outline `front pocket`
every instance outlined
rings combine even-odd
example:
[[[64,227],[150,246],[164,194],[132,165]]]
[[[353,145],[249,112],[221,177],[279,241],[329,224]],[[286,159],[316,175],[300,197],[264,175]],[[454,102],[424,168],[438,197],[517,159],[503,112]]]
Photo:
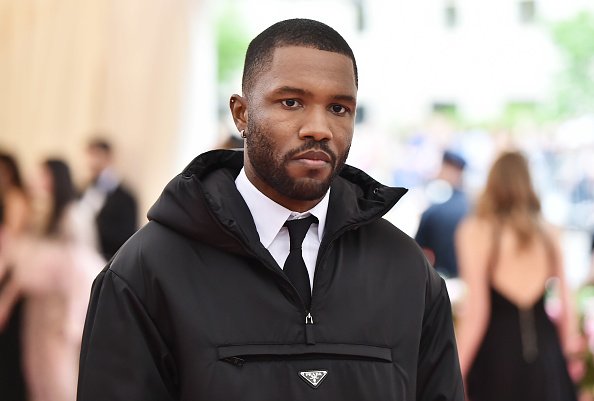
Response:
[[[225,360],[231,358],[244,358],[250,360],[254,360],[260,358],[287,358],[291,359],[308,358],[317,355],[324,355],[333,356],[339,358],[370,360],[374,360],[386,362],[392,362],[392,356],[391,349],[388,348],[354,344],[328,344],[320,343],[313,346],[304,344],[288,345],[269,345],[255,344],[223,346],[218,347],[219,360]]]
[[[392,352],[390,348],[353,344],[330,344],[319,343],[310,346],[304,344],[284,345],[255,344],[218,346],[218,360],[224,363],[220,368],[221,374],[230,375],[227,384],[219,383],[226,388],[220,390],[226,393],[219,399],[264,400],[320,400],[363,401],[367,400],[398,401],[406,401],[407,375],[392,359]]]

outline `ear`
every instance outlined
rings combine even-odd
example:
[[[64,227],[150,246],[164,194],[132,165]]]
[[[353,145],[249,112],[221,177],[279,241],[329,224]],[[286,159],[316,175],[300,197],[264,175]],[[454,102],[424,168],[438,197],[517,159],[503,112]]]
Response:
[[[236,127],[240,132],[247,129],[247,117],[248,119],[247,103],[246,99],[241,96],[237,94],[233,94],[230,99],[229,104],[230,110]]]

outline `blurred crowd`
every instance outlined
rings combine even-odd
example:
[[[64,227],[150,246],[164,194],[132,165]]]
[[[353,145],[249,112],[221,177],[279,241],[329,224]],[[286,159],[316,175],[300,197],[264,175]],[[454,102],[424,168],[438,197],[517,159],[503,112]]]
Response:
[[[71,401],[75,399],[81,338],[92,281],[117,250],[137,228],[137,208],[135,198],[122,183],[113,166],[113,151],[109,142],[95,138],[87,144],[86,153],[89,169],[89,178],[87,186],[79,190],[74,185],[70,168],[65,160],[54,158],[45,159],[39,164],[36,174],[27,182],[23,179],[16,158],[8,153],[0,152],[0,397],[4,401],[20,400],[39,401]]]
[[[577,286],[568,282],[562,238],[564,228],[550,224],[543,200],[537,194],[542,193],[541,170],[534,170],[533,157],[516,150],[499,150],[485,165],[483,181],[473,180],[472,171],[476,166],[461,147],[423,158],[425,165],[431,157],[438,164],[430,178],[409,159],[408,169],[393,169],[394,184],[413,187],[410,196],[416,203],[419,187],[424,190],[426,210],[418,210],[414,236],[430,262],[446,280],[452,301],[461,365],[469,398],[483,399],[482,393],[496,394],[496,399],[546,399],[544,394],[556,391],[568,400],[594,401],[594,281],[586,279]],[[87,184],[82,188],[75,188],[66,160],[48,158],[39,164],[37,173],[28,181],[23,180],[15,156],[0,152],[0,356],[0,400],[65,401],[75,400],[81,335],[92,281],[106,263],[137,228],[137,202],[114,168],[112,145],[104,139],[90,140],[85,150],[89,170]],[[591,184],[586,173],[569,192],[571,199],[587,200]],[[420,161],[419,141],[402,146],[402,153]],[[242,140],[232,137],[218,147],[241,148]],[[542,377],[555,377],[543,386]]]
[[[457,152],[445,151],[437,176],[426,186],[431,204],[421,215],[415,238],[432,264],[448,282],[453,300],[460,362],[469,400],[506,399],[539,400],[549,398],[571,400],[594,400],[592,355],[594,348],[591,280],[587,279],[574,289],[569,285],[566,275],[562,243],[563,227],[554,226],[544,217],[541,201],[535,189],[528,158],[522,152],[505,150],[497,154],[487,173],[486,181],[476,196],[470,197],[464,192],[463,179],[466,160]],[[591,248],[592,265],[589,278],[594,267],[594,236]]]

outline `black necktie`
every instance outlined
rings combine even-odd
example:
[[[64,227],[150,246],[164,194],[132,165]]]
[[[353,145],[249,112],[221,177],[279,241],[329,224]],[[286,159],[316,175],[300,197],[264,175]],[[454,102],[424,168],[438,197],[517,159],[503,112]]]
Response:
[[[311,302],[311,290],[309,276],[302,254],[302,244],[308,230],[312,223],[317,223],[318,219],[315,216],[311,215],[306,218],[286,221],[284,225],[288,228],[290,240],[290,252],[285,262],[283,270],[298,291],[308,310]]]

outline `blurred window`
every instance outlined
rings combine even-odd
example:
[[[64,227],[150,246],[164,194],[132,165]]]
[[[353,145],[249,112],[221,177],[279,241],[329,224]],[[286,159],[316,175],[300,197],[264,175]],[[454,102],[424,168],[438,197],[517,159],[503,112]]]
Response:
[[[536,2],[533,0],[521,0],[518,4],[519,19],[521,23],[525,24],[529,24],[534,22],[536,17]]]
[[[367,30],[367,23],[365,5],[363,0],[353,0],[356,13],[356,19],[357,29],[359,32],[363,32]]]
[[[432,110],[434,113],[444,115],[450,117],[454,117],[456,116],[458,111],[457,106],[455,103],[449,102],[434,102],[432,105]]]
[[[452,3],[447,3],[444,9],[444,23],[446,28],[455,28],[458,24],[459,15],[458,14],[458,9],[456,5]]]

